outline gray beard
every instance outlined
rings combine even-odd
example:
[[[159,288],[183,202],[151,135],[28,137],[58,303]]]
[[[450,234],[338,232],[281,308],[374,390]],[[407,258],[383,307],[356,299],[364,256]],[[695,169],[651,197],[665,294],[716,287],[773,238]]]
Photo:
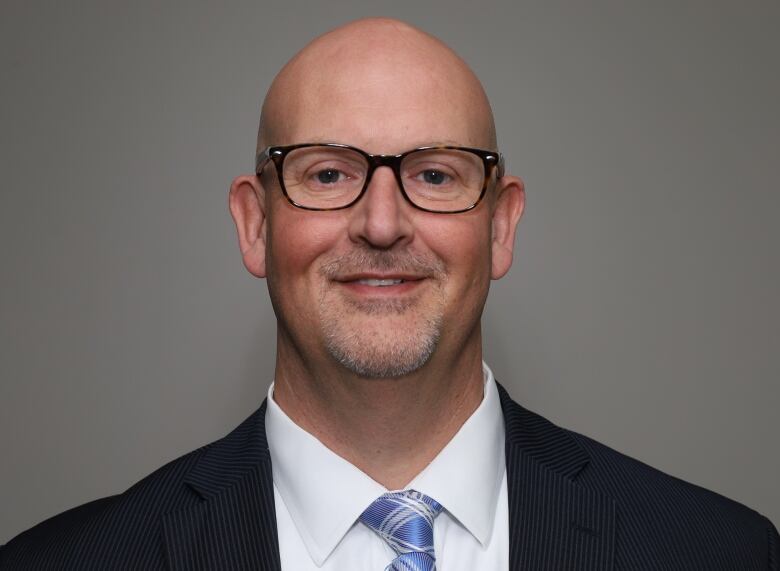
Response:
[[[382,342],[361,336],[359,332],[345,331],[337,326],[329,327],[325,337],[325,347],[329,354],[341,365],[356,375],[365,378],[391,378],[402,377],[423,367],[430,359],[438,344],[441,334],[441,316],[427,320],[422,327],[408,335],[402,335],[391,343]]]
[[[439,298],[438,307],[432,307],[429,316],[418,316],[412,320],[413,327],[410,331],[394,332],[387,338],[377,331],[356,331],[345,324],[344,316],[328,302],[325,291],[319,301],[326,350],[337,362],[356,375],[367,378],[392,378],[404,376],[421,368],[429,361],[440,340],[442,324],[443,297]],[[442,261],[431,256],[419,256],[406,252],[391,252],[368,249],[358,249],[327,263],[320,271],[328,280],[337,275],[360,270],[405,270],[442,279],[447,275]],[[414,300],[395,300],[369,299],[357,302],[353,300],[348,302],[348,310],[365,317],[375,316],[379,321],[384,315],[409,313],[413,316],[416,311]]]

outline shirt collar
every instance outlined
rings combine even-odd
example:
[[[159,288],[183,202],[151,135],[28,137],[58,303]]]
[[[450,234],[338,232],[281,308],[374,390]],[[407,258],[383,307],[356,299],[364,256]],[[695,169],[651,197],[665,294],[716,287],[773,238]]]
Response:
[[[483,547],[487,546],[491,537],[502,479],[505,472],[505,428],[497,387],[491,370],[483,363],[485,383],[483,401],[450,441],[424,470],[414,478],[407,488],[416,490],[435,499],[478,540]]]
[[[294,423],[274,401],[272,383],[269,389],[265,422],[273,472],[273,481],[313,561],[320,567],[369,504],[388,490],[356,467],[330,450],[317,439]],[[447,445],[434,459],[405,489],[415,489],[435,499],[484,546],[488,543],[492,533],[501,482],[505,469],[503,417],[496,385],[491,370],[483,362],[484,394],[482,402]]]

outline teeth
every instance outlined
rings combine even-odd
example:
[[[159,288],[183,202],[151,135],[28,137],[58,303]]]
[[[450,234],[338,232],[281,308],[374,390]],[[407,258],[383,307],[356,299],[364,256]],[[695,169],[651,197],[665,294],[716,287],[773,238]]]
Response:
[[[361,279],[356,282],[363,285],[375,287],[382,287],[396,285],[401,283],[405,280],[399,279]]]

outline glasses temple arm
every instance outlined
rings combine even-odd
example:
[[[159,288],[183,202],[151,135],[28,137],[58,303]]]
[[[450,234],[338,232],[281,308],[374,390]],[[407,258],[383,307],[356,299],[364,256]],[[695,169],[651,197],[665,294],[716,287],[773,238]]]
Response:
[[[256,155],[255,166],[255,170],[256,174],[260,174],[265,166],[265,165],[270,159],[270,148],[267,148],[260,152]]]

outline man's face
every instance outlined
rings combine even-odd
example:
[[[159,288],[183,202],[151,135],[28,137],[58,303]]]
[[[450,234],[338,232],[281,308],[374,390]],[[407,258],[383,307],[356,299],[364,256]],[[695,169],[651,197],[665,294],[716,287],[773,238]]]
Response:
[[[307,211],[292,206],[282,195],[274,168],[268,166],[262,178],[266,218],[264,266],[270,293],[279,322],[280,343],[289,343],[300,355],[330,358],[363,377],[392,377],[415,371],[434,355],[451,362],[470,338],[479,337],[479,320],[495,265],[491,258],[492,220],[496,202],[491,183],[488,195],[474,210],[457,214],[435,214],[416,209],[405,200],[389,167],[378,167],[363,198],[348,209],[333,211]],[[469,92],[425,70],[406,68],[399,78],[399,67],[394,64],[383,70],[374,65],[347,73],[330,74],[326,70],[305,80],[302,88],[290,89],[284,102],[284,121],[275,130],[274,145],[319,142],[334,142],[352,145],[374,154],[394,154],[422,146],[442,144],[489,148],[489,131]]]

